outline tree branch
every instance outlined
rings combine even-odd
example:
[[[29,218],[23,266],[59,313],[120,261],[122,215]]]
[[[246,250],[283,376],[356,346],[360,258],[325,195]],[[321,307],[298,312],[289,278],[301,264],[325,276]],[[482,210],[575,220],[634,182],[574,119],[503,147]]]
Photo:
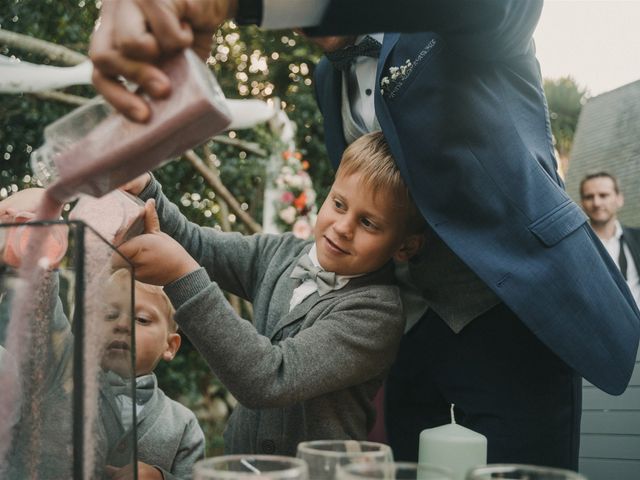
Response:
[[[223,144],[233,146],[237,148],[257,155],[263,157],[268,157],[268,152],[261,148],[258,144],[244,141],[239,139],[233,139],[226,136],[219,135],[212,138],[214,142]]]
[[[57,91],[43,91],[39,92],[35,92],[31,93],[36,97],[46,100],[52,100],[78,106],[84,105],[90,101],[90,99],[85,97],[69,94]]]
[[[262,231],[261,227],[247,212],[243,210],[238,202],[228,189],[224,185],[218,176],[213,173],[206,165],[202,159],[192,150],[188,150],[184,156],[204,178],[209,184],[217,195],[219,195],[227,204],[233,213],[249,228],[252,233],[257,233]]]
[[[0,28],[0,43],[19,50],[43,55],[53,61],[61,63],[65,65],[76,65],[89,59],[88,57],[65,47],[46,41],[34,38],[27,35],[17,33],[5,30]]]

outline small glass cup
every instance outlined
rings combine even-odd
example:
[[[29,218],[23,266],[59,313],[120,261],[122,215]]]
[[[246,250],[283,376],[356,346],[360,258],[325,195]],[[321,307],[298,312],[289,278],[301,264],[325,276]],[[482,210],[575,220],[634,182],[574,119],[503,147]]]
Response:
[[[319,440],[299,443],[297,450],[297,457],[307,461],[310,477],[314,480],[334,480],[337,466],[353,463],[388,463],[393,462],[393,455],[390,447],[382,443],[350,440]]]
[[[47,225],[40,223],[31,226],[27,223],[35,220],[35,214],[28,212],[18,212],[10,223],[23,224],[10,227],[6,234],[6,238],[0,242],[0,263],[4,263],[18,269],[22,264],[24,258],[28,255],[38,254],[40,259],[39,263],[46,262],[46,268],[56,268],[67,252],[67,226],[60,224]],[[33,238],[37,237],[37,243]]]
[[[542,466],[511,464],[492,464],[475,468],[467,474],[466,480],[484,480],[495,479],[518,480],[587,480],[585,477],[576,472],[568,470]]]
[[[268,455],[227,455],[201,460],[194,465],[193,480],[309,480],[307,464],[302,460],[292,457]]]
[[[394,480],[453,480],[453,475],[451,471],[445,468],[431,465],[413,463],[409,462],[399,462],[395,463],[354,463],[346,465],[338,465],[336,472],[336,480],[373,480],[377,479]]]

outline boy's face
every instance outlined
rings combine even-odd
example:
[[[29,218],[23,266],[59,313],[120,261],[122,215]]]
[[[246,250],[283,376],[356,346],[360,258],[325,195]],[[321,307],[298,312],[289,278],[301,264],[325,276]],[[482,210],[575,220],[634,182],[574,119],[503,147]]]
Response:
[[[391,195],[383,191],[376,192],[361,182],[361,174],[357,172],[349,175],[339,174],[319,212],[314,229],[318,259],[323,269],[343,275],[354,275],[372,272],[380,268],[404,247],[406,215],[398,211],[395,200]]]
[[[136,359],[136,376],[151,373],[161,358],[167,361],[172,360],[179,345],[179,335],[169,330],[170,319],[164,302],[158,296],[143,288],[139,288],[136,283],[135,299],[135,312]]]
[[[141,287],[136,282],[134,311],[135,319],[135,339],[136,351],[135,372],[136,376],[144,375],[152,372],[157,364],[162,359],[169,361],[175,356],[180,344],[180,336],[176,333],[170,332],[169,325],[168,313],[162,300],[157,295]],[[114,371],[124,377],[130,376],[129,367],[130,343],[131,337],[130,333],[129,306],[130,295],[127,282],[120,282],[119,286],[111,286],[107,294],[109,305],[107,315],[108,340],[103,359],[103,368]]]

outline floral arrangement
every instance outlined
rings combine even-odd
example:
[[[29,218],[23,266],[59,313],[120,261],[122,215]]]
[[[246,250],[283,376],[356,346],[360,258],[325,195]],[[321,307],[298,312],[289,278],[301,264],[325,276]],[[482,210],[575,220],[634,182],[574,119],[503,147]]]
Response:
[[[308,173],[309,163],[302,159],[300,152],[286,151],[282,153],[283,163],[275,180],[277,192],[275,223],[284,231],[292,231],[296,237],[304,239],[308,238],[312,235],[317,213],[316,200],[316,194],[310,177]]]

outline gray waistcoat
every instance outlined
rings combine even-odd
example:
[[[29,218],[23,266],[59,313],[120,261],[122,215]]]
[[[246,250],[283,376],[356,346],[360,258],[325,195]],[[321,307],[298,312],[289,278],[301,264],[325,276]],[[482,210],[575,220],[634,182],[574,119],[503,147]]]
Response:
[[[458,333],[475,318],[499,303],[500,299],[455,255],[440,238],[430,232],[425,246],[420,255],[409,263],[409,268],[403,271],[397,269],[396,273],[402,277],[403,287],[401,291],[408,324],[417,322],[427,308],[433,309],[447,324],[454,332]],[[417,292],[422,297],[422,303],[418,299]],[[408,329],[413,325],[406,325]]]

